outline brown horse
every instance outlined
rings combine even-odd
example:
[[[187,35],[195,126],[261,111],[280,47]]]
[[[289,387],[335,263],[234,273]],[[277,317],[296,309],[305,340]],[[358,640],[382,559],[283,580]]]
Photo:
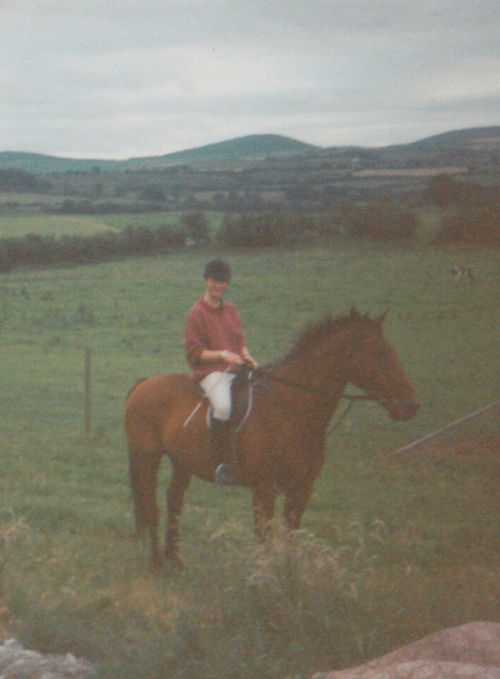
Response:
[[[352,309],[350,314],[336,319],[329,317],[305,330],[294,347],[282,361],[260,368],[254,375],[253,408],[235,439],[236,456],[233,465],[237,484],[251,488],[256,532],[262,538],[274,513],[276,497],[281,492],[285,494],[284,517],[289,529],[297,529],[312,492],[313,485],[324,464],[326,428],[349,382],[364,390],[381,404],[394,420],[409,420],[414,416],[419,406],[415,391],[394,350],[383,335],[382,326],[385,315],[373,320]],[[210,457],[207,421],[207,404],[204,398],[200,408],[200,388],[186,374],[171,374],[145,379],[131,390],[125,405],[125,424],[129,447],[130,481],[133,494],[137,530],[149,529],[152,553],[152,568],[159,569],[163,561],[159,546],[158,531],[159,511],[156,497],[158,472],[162,456],[169,455],[173,468],[172,478],[167,493],[168,521],[166,535],[165,558],[176,568],[184,567],[178,552],[179,520],[184,497],[193,473],[207,481],[214,481],[215,461]]]

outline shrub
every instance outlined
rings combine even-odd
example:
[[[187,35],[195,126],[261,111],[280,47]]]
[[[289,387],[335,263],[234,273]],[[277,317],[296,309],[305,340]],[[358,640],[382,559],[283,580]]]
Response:
[[[165,225],[155,229],[140,225],[135,227],[131,226],[122,232],[105,231],[89,237],[65,235],[59,238],[29,234],[20,238],[0,238],[0,271],[7,272],[18,266],[40,266],[100,262],[129,256],[154,254],[185,245],[185,235]]]
[[[460,243],[500,248],[500,201],[496,201],[479,208],[458,210],[444,218],[436,240],[438,244]]]
[[[317,241],[331,235],[333,231],[327,220],[309,216],[274,212],[266,212],[264,213],[243,213],[237,217],[229,214],[224,214],[216,239],[223,246],[262,248],[263,247],[290,246]]]
[[[377,202],[359,207],[353,207],[350,216],[350,223],[347,228],[350,236],[357,239],[368,239],[386,242],[408,242],[414,239],[419,225],[415,214],[391,200],[381,200]]]
[[[181,224],[184,228],[189,238],[197,245],[205,244],[210,241],[208,226],[209,222],[202,211],[195,211],[193,212],[185,213],[181,219]]]

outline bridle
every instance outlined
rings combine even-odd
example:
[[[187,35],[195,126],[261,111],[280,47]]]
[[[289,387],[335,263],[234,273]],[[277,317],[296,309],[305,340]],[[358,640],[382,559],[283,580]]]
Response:
[[[314,393],[324,397],[325,399],[330,400],[333,396],[333,392],[303,384],[274,374],[270,371],[261,368],[254,371],[258,374],[261,374],[269,378],[286,386],[310,393]],[[388,399],[380,399],[377,397],[367,394],[354,395],[350,394],[343,394],[340,398],[346,399],[352,402],[360,400],[371,401],[376,401],[382,403],[388,401]]]
[[[393,402],[390,399],[377,397],[370,394],[343,394],[340,398],[349,401],[341,416],[329,430],[329,434],[338,427],[350,411],[355,403],[359,401],[373,401],[378,403],[383,406],[391,402],[400,407],[404,407],[411,404],[412,400],[408,399]],[[318,394],[328,400],[333,399],[333,392],[303,384],[274,374],[269,370],[258,368],[255,372],[282,384],[302,391]],[[250,380],[253,380],[253,374],[249,375]],[[256,381],[255,386],[260,384]]]

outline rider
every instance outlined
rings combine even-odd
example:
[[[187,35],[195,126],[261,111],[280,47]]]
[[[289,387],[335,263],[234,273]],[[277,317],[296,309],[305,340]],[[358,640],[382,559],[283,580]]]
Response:
[[[231,414],[231,384],[241,366],[247,365],[254,370],[258,365],[247,350],[240,318],[233,304],[222,299],[231,278],[231,268],[229,262],[219,257],[208,262],[204,271],[205,293],[194,305],[188,313],[185,324],[184,345],[188,363],[193,371],[193,379],[200,383],[211,403],[213,410],[210,445],[212,453],[220,462],[216,470],[215,479],[218,484],[229,484],[234,482],[230,461],[232,449],[229,428],[229,421]]]

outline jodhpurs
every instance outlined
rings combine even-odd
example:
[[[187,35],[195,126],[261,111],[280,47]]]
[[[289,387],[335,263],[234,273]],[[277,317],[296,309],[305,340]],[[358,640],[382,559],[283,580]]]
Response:
[[[226,421],[230,419],[231,413],[231,384],[236,376],[236,373],[224,372],[213,372],[202,380],[201,379],[200,383],[210,401],[213,408],[213,415],[215,419]]]

